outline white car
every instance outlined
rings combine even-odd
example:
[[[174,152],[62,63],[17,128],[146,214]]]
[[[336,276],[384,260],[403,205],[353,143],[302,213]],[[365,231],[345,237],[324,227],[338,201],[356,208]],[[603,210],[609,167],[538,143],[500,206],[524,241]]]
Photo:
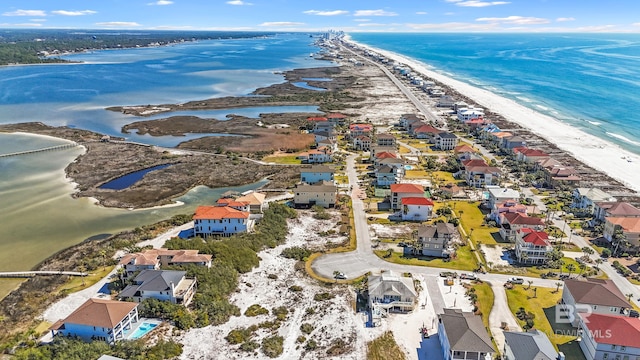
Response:
[[[340,272],[339,272],[334,275],[335,280],[336,279],[340,279],[343,280],[347,279],[346,275],[344,273]]]

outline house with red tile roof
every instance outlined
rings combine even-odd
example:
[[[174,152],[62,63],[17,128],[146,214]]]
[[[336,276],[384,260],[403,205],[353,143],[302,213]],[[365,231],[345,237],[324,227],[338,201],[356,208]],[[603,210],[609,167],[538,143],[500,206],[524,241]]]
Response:
[[[426,221],[432,216],[434,203],[429,199],[428,199],[423,196],[419,196],[417,197],[405,197],[401,199],[402,210],[401,213],[401,219],[404,221]]]
[[[581,313],[577,316],[579,319],[578,330],[581,335],[579,345],[584,355],[587,360],[598,360],[602,359],[621,360],[625,359],[634,360],[640,358],[640,319],[636,318],[618,315],[586,314]]]
[[[535,217],[531,217],[521,213],[504,213],[500,215],[500,235],[506,240],[513,242],[515,242],[518,231],[524,228],[530,228],[537,231],[542,231],[545,225],[542,219]]]
[[[594,219],[600,222],[604,222],[606,217],[640,217],[640,209],[627,202],[596,202],[594,208]]]
[[[518,161],[529,163],[534,163],[540,160],[547,159],[551,156],[550,155],[540,150],[523,147],[515,147],[513,151]]]
[[[316,116],[314,117],[309,117],[308,116],[307,121],[312,122],[316,122],[320,121],[325,122],[323,121],[328,121],[328,117]]]
[[[333,123],[342,124],[346,121],[347,117],[346,115],[339,113],[331,113],[327,115],[326,114],[327,120],[333,122]]]
[[[373,126],[372,124],[360,123],[349,124],[349,134],[350,138],[354,138],[355,137],[364,135],[365,136],[372,136],[373,132]]]
[[[408,197],[425,197],[425,191],[422,185],[415,184],[404,183],[400,184],[390,184],[391,196],[391,208],[394,210],[402,210],[402,199]]]
[[[523,228],[516,232],[516,242],[515,251],[518,262],[526,264],[543,264],[547,262],[547,254],[554,250],[549,240],[548,234],[542,231],[537,231],[530,228]]]
[[[603,236],[606,240],[614,244],[616,243],[615,235],[617,231],[621,231],[626,241],[630,246],[635,247],[640,246],[640,217],[606,217],[604,225]]]
[[[88,342],[95,341],[104,341],[110,344],[126,338],[126,333],[132,329],[138,321],[137,303],[102,299],[90,298],[81,305],[68,316],[56,322],[49,328],[53,336],[76,337]]]
[[[194,223],[194,235],[203,237],[214,236],[230,236],[234,234],[251,231],[255,222],[249,218],[251,214],[247,211],[240,211],[231,207],[225,206],[198,206],[193,217]]]
[[[368,151],[370,148],[372,143],[372,139],[368,136],[362,135],[361,136],[357,136],[352,139],[352,144],[353,148],[357,150]]]
[[[627,299],[611,279],[602,279],[590,278],[582,279],[576,278],[574,279],[566,279],[564,282],[563,292],[560,304],[567,312],[568,319],[574,327],[578,324],[578,320],[576,312],[583,312],[586,314],[615,315],[621,315],[625,314],[627,310],[633,308]],[[569,315],[574,315],[573,318]]]
[[[490,166],[482,159],[470,159],[462,162],[461,176],[465,179],[468,185],[474,187],[483,187],[487,185],[493,185],[497,184],[502,173],[500,169],[494,166]]]
[[[226,206],[233,208],[240,211],[249,211],[249,203],[236,200],[237,199],[229,198],[221,198],[217,200],[216,205],[217,206],[225,207]]]
[[[442,130],[436,128],[430,125],[426,124],[422,124],[422,125],[416,128],[412,129],[410,133],[419,139],[427,139],[431,141],[435,139],[435,137],[437,134],[442,132]]]
[[[125,271],[123,276],[127,277],[144,270],[157,270],[164,266],[194,264],[192,265],[211,267],[212,255],[206,254],[199,254],[199,250],[170,250],[163,247],[158,249],[150,249],[135,253],[130,253],[123,256],[119,261],[119,265],[124,267]]]

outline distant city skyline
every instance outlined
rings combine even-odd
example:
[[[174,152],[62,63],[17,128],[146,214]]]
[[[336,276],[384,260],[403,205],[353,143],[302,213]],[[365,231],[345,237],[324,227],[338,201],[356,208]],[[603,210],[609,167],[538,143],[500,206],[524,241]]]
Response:
[[[456,0],[349,0],[302,1],[298,0],[104,0],[94,1],[62,0],[3,0],[0,6],[0,28],[43,28],[174,30],[292,31],[322,31],[333,29],[349,32],[633,32],[640,33],[640,2],[636,0]]]

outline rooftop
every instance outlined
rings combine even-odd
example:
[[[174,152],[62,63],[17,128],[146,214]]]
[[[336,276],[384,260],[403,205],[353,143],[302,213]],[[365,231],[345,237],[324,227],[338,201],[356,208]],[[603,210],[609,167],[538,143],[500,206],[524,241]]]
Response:
[[[231,207],[225,206],[199,206],[196,210],[192,220],[208,220],[231,219],[233,218],[238,219],[245,219],[249,218],[249,213],[247,212],[237,210]]]
[[[589,304],[607,306],[611,306],[627,308],[631,307],[631,306],[625,297],[612,280],[608,279],[601,279],[587,278],[586,280],[568,279],[564,282],[565,289],[569,290],[576,303]]]
[[[640,218],[636,217],[606,217],[607,221],[620,226],[625,232],[640,233]]]
[[[431,200],[424,197],[404,197],[406,198],[402,198],[402,205],[420,205],[433,206],[434,204]]]
[[[401,184],[391,184],[390,187],[392,193],[413,193],[424,194],[424,189],[421,185],[413,184],[403,183]]]
[[[555,360],[559,357],[553,345],[544,333],[536,329],[525,332],[515,332],[505,331],[504,333],[506,345],[508,344],[516,360]]]
[[[597,343],[614,345],[637,348],[640,348],[640,319],[631,317],[611,315],[605,315],[594,313],[588,315],[579,313],[580,317],[584,319],[586,328],[588,329],[589,334],[582,336],[592,336]]]
[[[63,320],[55,324],[59,326],[63,323],[69,323],[108,328],[113,328],[126,316],[139,305],[136,303],[102,299],[91,298],[81,305],[67,317]]]
[[[443,326],[450,345],[453,351],[461,351],[476,352],[491,353],[495,352],[494,348],[480,317],[470,312],[464,312],[458,309],[444,309],[444,313],[439,315],[439,319]]]

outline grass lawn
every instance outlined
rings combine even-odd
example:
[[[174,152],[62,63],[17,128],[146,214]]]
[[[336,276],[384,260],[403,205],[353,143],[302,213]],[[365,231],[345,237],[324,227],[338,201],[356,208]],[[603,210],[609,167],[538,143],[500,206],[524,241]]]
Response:
[[[289,155],[287,156],[268,156],[262,159],[262,161],[266,162],[270,162],[280,164],[301,164],[301,160],[297,159],[297,155]]]
[[[454,178],[452,173],[443,171],[433,171],[432,174],[434,182],[442,181],[443,184],[452,183],[457,183],[457,180]]]
[[[456,201],[451,204],[452,208],[455,205],[456,216],[460,217],[461,224],[467,235],[471,234],[471,239],[474,244],[481,243],[481,244],[494,245],[499,243],[495,240],[500,238],[498,234],[499,230],[497,227],[493,227],[483,226],[484,214],[480,211],[479,206],[480,202]]]
[[[562,272],[558,269],[538,269],[534,266],[514,266],[515,269],[519,269],[519,272],[499,271],[494,271],[498,273],[511,274],[515,274],[523,276],[540,278],[541,274],[549,272],[553,272],[565,274],[569,274],[568,268],[569,264],[573,264],[576,268],[571,273],[571,277],[573,278],[577,277],[580,271],[578,266],[578,262],[574,259],[566,257],[562,258],[564,264],[562,268]]]
[[[104,268],[100,267],[85,277],[76,276],[72,277],[69,281],[61,286],[58,290],[58,292],[67,295],[78,291],[83,290],[99,281],[103,278],[110,272],[113,270],[114,266],[109,266]]]
[[[407,147],[400,145],[399,148],[399,153],[402,154],[407,154],[411,152]]]
[[[575,340],[576,336],[562,335],[556,333],[556,330],[565,331],[571,331],[572,327],[568,324],[555,324],[555,307],[562,295],[561,291],[556,292],[554,288],[537,288],[537,293],[535,299],[533,288],[528,289],[528,285],[517,285],[512,289],[505,289],[510,310],[514,315],[522,306],[526,311],[534,314],[534,327],[547,334],[550,340],[557,348],[562,345]],[[582,357],[575,357],[565,354],[567,359],[579,359]],[[518,320],[521,326],[526,322]]]
[[[472,288],[474,288],[477,295],[477,302],[478,308],[481,313],[482,320],[485,327],[489,329],[489,316],[494,304],[494,295],[490,285],[484,282],[473,284]]]
[[[334,180],[339,184],[348,184],[348,177],[344,175],[334,175]]]
[[[429,266],[429,267],[446,268],[464,271],[472,271],[478,267],[475,257],[468,246],[458,247],[456,258],[446,262],[442,259],[423,256],[405,256],[401,253],[395,252],[389,257],[385,257],[387,254],[387,250],[375,250],[374,253],[383,260],[394,263],[406,265]]]
[[[391,331],[387,331],[379,337],[367,343],[367,360],[402,360],[406,359],[404,353],[397,343]]]
[[[422,170],[406,170],[405,174],[405,178],[408,179],[428,179],[430,178],[430,174],[426,171]]]

